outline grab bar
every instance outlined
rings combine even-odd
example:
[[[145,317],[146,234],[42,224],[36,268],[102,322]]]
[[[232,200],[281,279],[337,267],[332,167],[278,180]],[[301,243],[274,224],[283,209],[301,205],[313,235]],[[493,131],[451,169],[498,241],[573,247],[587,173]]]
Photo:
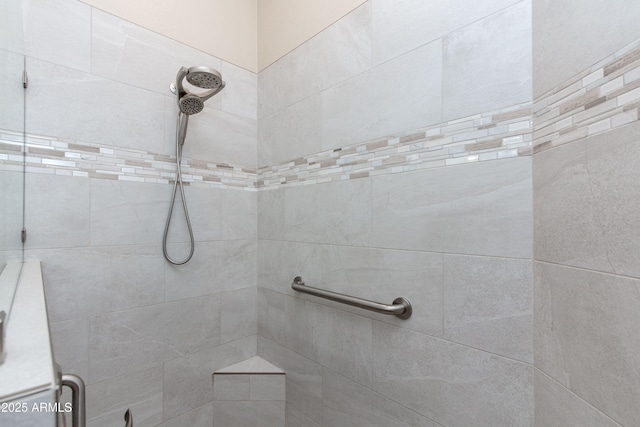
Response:
[[[72,391],[72,427],[85,427],[86,423],[86,419],[85,410],[86,406],[85,399],[85,385],[83,381],[79,376],[71,374],[61,374],[61,385],[69,387]]]
[[[401,297],[396,298],[391,305],[384,304],[351,296],[339,293],[306,286],[301,276],[296,276],[291,286],[293,290],[327,299],[345,304],[380,313],[390,315],[394,315],[402,319],[407,319],[411,317],[412,311],[412,306],[408,299]]]

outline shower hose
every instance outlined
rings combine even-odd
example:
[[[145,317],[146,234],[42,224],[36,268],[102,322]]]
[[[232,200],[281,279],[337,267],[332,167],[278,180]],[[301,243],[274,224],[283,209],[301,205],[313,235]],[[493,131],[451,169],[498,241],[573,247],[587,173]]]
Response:
[[[188,122],[189,115],[179,112],[177,117],[176,134],[176,156],[177,172],[174,182],[170,206],[166,222],[163,238],[163,253],[166,260],[175,265],[181,265],[185,264],[192,258],[194,251],[194,238],[186,201],[181,171],[182,148],[183,148]],[[182,202],[185,217],[190,239],[190,251],[187,257],[180,261],[174,260],[169,256],[167,248],[167,239],[178,188]]]

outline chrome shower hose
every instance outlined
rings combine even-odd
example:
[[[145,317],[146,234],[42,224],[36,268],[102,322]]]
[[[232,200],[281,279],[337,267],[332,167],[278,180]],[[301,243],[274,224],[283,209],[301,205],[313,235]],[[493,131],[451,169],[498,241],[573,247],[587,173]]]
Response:
[[[166,260],[175,265],[182,265],[187,263],[192,257],[194,253],[194,238],[186,201],[181,171],[182,148],[184,144],[188,122],[189,115],[179,112],[177,117],[176,134],[176,156],[177,172],[174,182],[170,206],[166,222],[163,238],[163,253]],[[182,202],[185,218],[189,233],[190,241],[190,251],[188,255],[184,260],[176,261],[169,256],[167,248],[167,239],[176,197],[178,186]]]

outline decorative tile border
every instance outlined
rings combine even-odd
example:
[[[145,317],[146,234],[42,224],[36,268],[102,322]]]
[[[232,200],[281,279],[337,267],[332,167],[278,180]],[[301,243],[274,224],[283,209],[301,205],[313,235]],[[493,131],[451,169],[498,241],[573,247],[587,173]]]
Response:
[[[573,141],[631,123],[639,119],[640,95],[640,39],[631,44],[570,79],[554,89],[541,96],[533,103],[533,136],[534,154]]]
[[[312,154],[280,164],[263,167],[257,171],[239,166],[184,158],[182,168],[187,185],[242,189],[252,191],[346,180],[460,164],[529,155],[640,120],[640,39],[541,96],[532,105],[527,103],[442,123],[413,131]],[[175,179],[175,157],[161,154],[35,135],[26,135],[26,153],[22,153],[22,135],[16,132],[0,130],[0,170],[22,171],[24,158],[27,172],[169,184]]]
[[[531,154],[531,103],[526,103],[495,111],[467,117],[394,136],[351,145],[306,156],[276,165],[259,168],[257,187],[261,189],[267,189],[345,180],[467,163],[507,158]]]
[[[531,104],[527,103],[451,121],[413,131],[313,154],[281,164],[261,168],[257,171],[233,165],[213,163],[195,159],[183,159],[182,168],[185,184],[242,189],[251,191],[362,178],[371,176],[527,155],[531,155]],[[154,183],[173,183],[175,176],[175,157],[166,155],[116,147],[105,147],[94,144],[27,134],[25,159],[27,172]],[[22,135],[16,132],[0,131],[0,170],[22,170],[23,154],[21,150]]]
[[[153,183],[173,184],[176,173],[176,157],[117,147],[104,147],[99,145],[32,135],[26,135],[26,172],[117,180]],[[182,165],[183,181],[187,185],[242,189],[256,191],[256,171],[238,166],[193,159],[183,158]],[[23,164],[22,141],[22,134],[8,131],[0,131],[0,170],[22,171]]]

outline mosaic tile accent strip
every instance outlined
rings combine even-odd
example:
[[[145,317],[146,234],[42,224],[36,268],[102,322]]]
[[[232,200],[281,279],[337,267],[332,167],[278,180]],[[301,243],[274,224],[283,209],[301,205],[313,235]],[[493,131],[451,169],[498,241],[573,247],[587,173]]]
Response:
[[[355,144],[306,156],[276,165],[259,168],[257,187],[261,189],[271,189],[289,186],[305,185],[359,178],[460,164],[522,156],[531,155],[531,103],[526,103],[495,111],[467,117],[398,135]]]
[[[233,165],[215,163],[194,159],[183,159],[182,168],[185,184],[192,185],[242,189],[252,191],[352,179],[467,163],[530,155],[532,151],[531,104],[527,103],[471,116],[413,131],[317,153],[280,164],[261,168],[257,171]],[[44,173],[104,179],[124,180],[153,183],[173,183],[175,176],[175,157],[160,154],[115,147],[104,147],[93,144],[34,135],[26,135],[26,171],[32,173]],[[22,171],[23,154],[21,150],[22,136],[18,132],[0,131],[0,169]]]
[[[534,154],[558,146],[589,136],[607,131],[639,120],[640,96],[640,39],[631,44],[570,79],[554,89],[541,96],[533,103],[533,136]]]
[[[175,156],[147,152],[115,147],[104,147],[93,144],[33,135],[26,135],[26,172],[85,177],[100,179],[122,180],[152,183],[173,184],[176,173]],[[256,191],[257,172],[243,167],[194,159],[183,158],[182,164],[183,180],[186,185],[242,189]],[[0,170],[22,171],[23,164],[22,141],[22,134],[9,131],[0,131]]]

